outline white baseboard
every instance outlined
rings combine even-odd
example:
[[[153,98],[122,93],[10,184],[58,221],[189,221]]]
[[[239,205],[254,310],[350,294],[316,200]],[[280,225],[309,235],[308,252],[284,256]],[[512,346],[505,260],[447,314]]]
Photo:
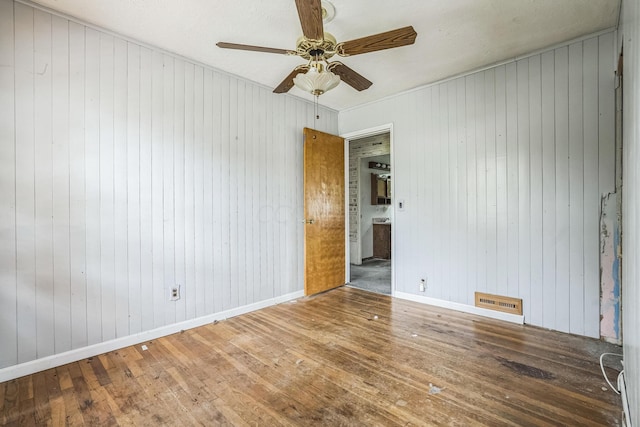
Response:
[[[236,308],[169,325],[104,342],[91,345],[8,367],[0,369],[0,382],[3,382],[94,356],[176,333],[182,331],[240,315],[299,298],[304,296],[304,291],[298,291]]]
[[[477,315],[518,324],[524,324],[524,316],[491,310],[454,302],[402,292],[395,292],[392,296],[399,298],[425,304]]]

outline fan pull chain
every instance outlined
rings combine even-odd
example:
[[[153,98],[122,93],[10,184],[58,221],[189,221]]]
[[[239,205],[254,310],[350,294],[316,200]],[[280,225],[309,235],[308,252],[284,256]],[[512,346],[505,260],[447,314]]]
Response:
[[[320,119],[319,113],[318,110],[318,104],[319,96],[317,95],[315,96],[314,111],[314,128],[318,129],[317,128],[317,120]]]

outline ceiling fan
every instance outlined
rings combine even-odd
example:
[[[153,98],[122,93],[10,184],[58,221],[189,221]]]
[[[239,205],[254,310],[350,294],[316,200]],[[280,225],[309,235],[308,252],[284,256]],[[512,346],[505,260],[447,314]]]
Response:
[[[359,91],[366,90],[373,83],[339,61],[328,62],[335,55],[345,57],[413,44],[417,35],[413,27],[409,26],[353,40],[338,43],[334,37],[323,29],[323,17],[329,8],[333,9],[333,6],[320,0],[295,0],[303,34],[298,40],[295,50],[281,49],[224,42],[218,42],[217,46],[221,48],[244,50],[299,56],[307,60],[307,64],[299,65],[274,89],[273,93],[286,93],[295,85],[304,90],[311,93],[316,97],[338,85],[341,80]]]

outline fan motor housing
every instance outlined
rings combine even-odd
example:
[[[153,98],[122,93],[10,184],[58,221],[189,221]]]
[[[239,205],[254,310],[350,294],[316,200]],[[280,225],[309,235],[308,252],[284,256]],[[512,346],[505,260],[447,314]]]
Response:
[[[324,35],[324,39],[319,41],[309,39],[303,36],[298,39],[296,47],[296,54],[301,57],[307,60],[314,59],[328,59],[334,56],[336,52],[336,47],[337,43],[335,37],[325,31]]]

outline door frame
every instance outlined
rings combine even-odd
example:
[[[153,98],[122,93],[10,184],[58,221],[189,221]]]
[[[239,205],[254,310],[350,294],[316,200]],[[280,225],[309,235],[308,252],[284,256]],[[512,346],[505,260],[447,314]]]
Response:
[[[349,283],[350,279],[350,243],[349,232],[350,228],[349,213],[349,151],[351,140],[387,133],[389,133],[390,141],[390,161],[391,171],[395,170],[393,123],[389,123],[378,126],[341,134],[340,135],[345,141],[344,147],[345,153],[344,177],[345,183],[345,264],[345,283]],[[395,255],[396,251],[395,232],[395,227],[392,223],[391,230],[391,295],[395,296],[396,289],[395,272]],[[393,197],[393,217],[395,223],[397,218],[396,211],[396,179],[392,179],[391,185],[391,189]],[[358,188],[358,197],[360,197],[360,188]]]

